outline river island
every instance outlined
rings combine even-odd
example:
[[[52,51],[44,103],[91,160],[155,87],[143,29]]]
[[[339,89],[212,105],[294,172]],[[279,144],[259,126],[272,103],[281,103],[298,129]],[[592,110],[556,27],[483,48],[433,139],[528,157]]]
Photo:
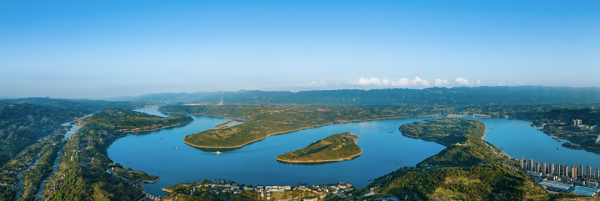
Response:
[[[291,151],[285,154],[277,156],[276,159],[281,162],[294,163],[308,163],[331,162],[350,160],[361,155],[362,151],[356,143],[360,137],[348,132],[343,132],[345,133],[335,134],[326,138],[310,144],[310,145],[302,149],[294,151]]]
[[[202,148],[238,148],[264,139],[270,136],[280,134],[337,123],[341,123],[387,119],[430,116],[434,114],[445,112],[445,108],[422,107],[416,106],[363,106],[359,107],[351,106],[329,106],[325,107],[309,106],[305,107],[297,106],[240,105],[166,105],[158,110],[164,113],[203,115],[221,117],[245,122],[234,126],[212,129],[189,135],[184,138],[184,142],[189,145]]]

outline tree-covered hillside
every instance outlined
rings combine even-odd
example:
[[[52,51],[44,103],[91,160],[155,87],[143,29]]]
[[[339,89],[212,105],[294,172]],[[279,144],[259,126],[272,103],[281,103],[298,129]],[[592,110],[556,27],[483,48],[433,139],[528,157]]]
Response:
[[[286,106],[248,105],[209,105],[199,106],[174,105],[161,107],[159,110],[166,113],[193,114],[225,117],[245,121],[245,123],[229,127],[218,129],[213,129],[186,136],[184,140],[187,143],[194,146],[208,148],[234,148],[243,146],[247,144],[267,137],[274,134],[279,134],[308,128],[336,123],[342,123],[352,121],[361,121],[383,119],[414,117],[438,114],[447,113],[446,108],[436,107],[428,107],[410,106],[406,107],[394,106],[364,106],[360,107],[352,106],[318,107]]]
[[[380,105],[439,105],[454,106],[477,105],[516,105],[539,104],[569,104],[600,103],[600,88],[545,87],[541,86],[522,86],[520,87],[469,87],[413,89],[384,89],[362,90],[326,90],[291,92],[285,91],[248,91],[244,90],[236,92],[212,92],[151,94],[120,100],[135,100],[174,104],[179,103],[198,103],[203,102],[217,104],[222,98],[226,104],[304,104],[327,105],[349,105],[353,104]]]
[[[510,158],[494,146],[482,140],[486,126],[477,121],[458,119],[439,119],[412,123],[402,129],[406,131],[419,133],[418,138],[446,142],[447,148],[435,155],[426,159],[413,167],[403,167],[373,181],[367,188],[374,188],[376,192],[401,198],[408,196],[409,200],[545,200],[549,198],[546,192],[526,176],[518,167],[517,161]],[[446,135],[455,137],[448,141]]]
[[[184,124],[193,120],[189,116],[173,116],[165,118],[129,110],[117,109],[111,109],[93,115],[84,119],[84,125],[70,139],[63,149],[60,164],[60,171],[52,177],[46,186],[45,196],[50,200],[85,200],[89,199],[98,200],[132,200],[141,194],[139,187],[144,180],[157,180],[157,176],[148,175],[143,172],[121,167],[113,162],[108,156],[107,150],[110,144],[119,138],[127,135],[123,128],[136,130],[132,127],[142,128],[153,125],[162,124],[156,129],[161,129]],[[111,168],[111,172],[106,171]]]
[[[9,160],[11,156],[15,156],[26,147],[36,142],[40,139],[53,133],[62,126],[60,125],[85,115],[84,111],[65,109],[27,104],[0,102],[0,164],[3,164]]]
[[[97,100],[75,99],[61,99],[43,98],[33,97],[31,98],[9,99],[0,100],[0,101],[16,103],[26,103],[35,105],[48,106],[57,108],[68,109],[84,110],[88,113],[99,111],[111,108],[130,109],[134,109],[143,107],[152,103],[141,101],[111,101]]]
[[[347,160],[351,157],[359,155],[362,151],[354,139],[361,138],[351,133],[341,133],[339,134],[332,135],[326,138],[313,143],[302,149],[294,151],[291,151],[285,154],[277,156],[277,160],[285,162],[297,163],[308,162],[318,162],[343,160]]]

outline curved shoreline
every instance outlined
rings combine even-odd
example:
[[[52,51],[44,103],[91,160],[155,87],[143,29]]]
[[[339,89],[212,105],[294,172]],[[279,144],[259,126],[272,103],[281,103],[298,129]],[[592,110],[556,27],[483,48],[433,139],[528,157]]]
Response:
[[[239,148],[246,145],[265,139],[273,135],[283,134],[301,130],[309,129],[311,128],[325,126],[333,124],[334,123],[330,123],[326,124],[318,125],[310,127],[305,127],[288,131],[283,131],[270,134],[267,135],[267,136],[250,141],[247,142],[240,145],[230,146],[217,146],[219,147],[213,146],[208,146],[196,145],[192,144],[189,142],[187,142],[185,136],[184,139],[184,143],[195,147],[212,149],[219,148]],[[195,134],[190,134],[192,135],[187,135],[190,136]]]
[[[141,184],[150,183],[155,183],[161,179],[161,178],[157,176],[158,178],[155,180],[143,180],[142,179]]]
[[[260,138],[250,141],[244,143],[240,145],[228,146],[209,146],[197,145],[193,144],[190,142],[186,141],[186,138],[183,140],[185,144],[195,147],[202,148],[213,149],[224,148],[228,149],[235,148],[239,148],[252,143],[265,139],[270,136],[275,135],[284,134],[301,130],[324,126],[335,124],[343,123],[356,122],[370,121],[385,120],[392,119],[411,118],[409,117],[392,117],[388,118],[380,118],[370,119],[360,120],[340,121],[336,122],[317,125],[306,127],[304,127],[292,130],[278,132],[266,135],[265,137]],[[207,116],[220,117],[227,118],[227,117],[212,115],[198,114],[190,113],[190,114]],[[187,135],[189,136],[194,135],[196,134],[190,134],[192,135]],[[179,113],[172,113],[175,114],[181,114]]]
[[[361,155],[362,153],[362,148],[361,151],[357,154],[344,158],[339,159],[323,160],[305,161],[297,161],[287,160],[276,158],[276,160],[280,162],[293,163],[315,163],[332,162],[338,162],[342,161],[351,160]]]
[[[437,143],[447,147],[450,146],[443,142],[439,141],[435,139],[426,139],[413,136],[407,135],[403,133],[402,134],[402,135],[410,138],[423,140],[425,141],[429,141]],[[484,129],[483,136],[481,138],[482,141],[484,141],[484,138],[486,135],[487,126],[484,123]]]
[[[418,139],[420,140],[434,142],[444,146],[448,147],[449,145],[443,142],[439,141],[435,139],[426,139],[413,136],[401,134],[406,137],[408,137],[414,139]]]

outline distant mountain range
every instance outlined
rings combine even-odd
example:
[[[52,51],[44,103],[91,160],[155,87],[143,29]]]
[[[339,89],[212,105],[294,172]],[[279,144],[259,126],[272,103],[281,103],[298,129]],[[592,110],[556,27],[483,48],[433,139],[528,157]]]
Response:
[[[385,89],[363,90],[352,89],[344,90],[323,90],[292,92],[286,91],[253,91],[243,90],[236,92],[208,92],[186,93],[163,93],[142,95],[137,97],[122,97],[109,99],[123,101],[145,101],[170,104],[203,103],[217,104],[223,99],[225,104],[303,104],[336,105],[444,105],[448,106],[459,105],[515,105],[538,104],[581,104],[600,103],[600,88],[591,87],[585,88],[561,87],[529,86],[509,87],[502,86],[492,87],[487,86],[483,87],[434,88],[420,89]]]
[[[112,108],[118,108],[131,109],[143,107],[152,104],[145,101],[114,101],[98,100],[76,99],[54,99],[46,97],[45,98],[37,97],[29,97],[31,98],[7,99],[0,99],[0,103],[5,102],[18,103],[45,106],[53,108],[57,108],[73,110],[81,110],[86,111],[86,113]]]

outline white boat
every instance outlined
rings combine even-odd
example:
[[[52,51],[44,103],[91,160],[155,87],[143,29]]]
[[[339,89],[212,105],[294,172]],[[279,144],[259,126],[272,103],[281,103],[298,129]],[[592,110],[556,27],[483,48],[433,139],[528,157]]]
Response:
[[[218,151],[214,152],[213,153],[217,155],[219,155],[223,153],[219,151]]]

